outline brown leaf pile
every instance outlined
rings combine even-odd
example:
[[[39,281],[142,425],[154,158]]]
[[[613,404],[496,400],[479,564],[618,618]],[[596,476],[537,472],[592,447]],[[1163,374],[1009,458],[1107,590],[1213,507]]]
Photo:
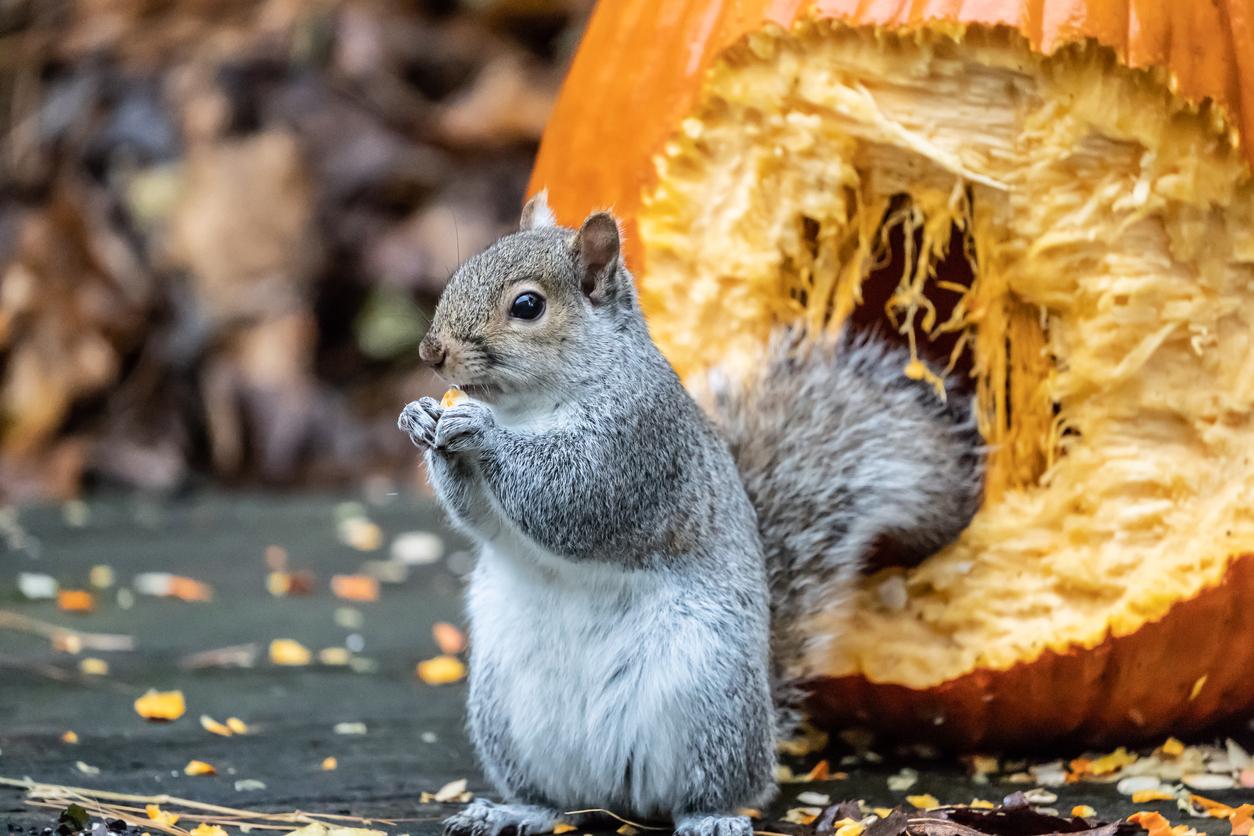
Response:
[[[169,4],[140,0],[18,0],[0,5],[0,486],[2,500],[72,495],[87,479],[169,490],[201,475],[234,482],[325,483],[395,472],[413,457],[394,427],[395,412],[406,400],[439,387],[415,370],[417,344],[436,296],[451,267],[514,224],[534,148],[590,0],[194,0]]]

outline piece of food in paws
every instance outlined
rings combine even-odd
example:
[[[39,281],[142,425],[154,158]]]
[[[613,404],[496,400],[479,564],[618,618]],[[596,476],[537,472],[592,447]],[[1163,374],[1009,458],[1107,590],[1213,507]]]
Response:
[[[468,396],[458,387],[452,387],[445,392],[441,400],[441,406],[446,409],[451,408],[467,400]]]

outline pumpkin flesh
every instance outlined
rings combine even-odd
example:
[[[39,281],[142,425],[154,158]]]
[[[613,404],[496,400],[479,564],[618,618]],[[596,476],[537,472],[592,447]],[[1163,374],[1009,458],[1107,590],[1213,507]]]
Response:
[[[1187,602],[1210,600],[1236,577],[1247,595],[1254,536],[1254,191],[1246,158],[1217,110],[1188,106],[1154,76],[1122,67],[1108,50],[1080,43],[1045,56],[1007,28],[937,27],[904,33],[807,20],[789,28],[766,25],[737,42],[713,60],[694,102],[660,151],[634,217],[645,265],[640,294],[655,338],[686,380],[713,366],[747,368],[775,324],[802,320],[816,333],[840,327],[860,306],[868,277],[885,261],[889,231],[896,230],[909,248],[883,319],[915,341],[956,335],[954,359],[971,369],[990,461],[985,504],[959,542],[915,568],[886,570],[866,578],[852,605],[835,606],[811,629],[843,638],[818,645],[801,673],[836,684],[821,702],[841,719],[871,719],[878,706],[898,722],[910,717],[966,744],[1047,738],[1082,730],[1089,738],[1162,731],[1254,707],[1254,693],[1190,694],[1201,677],[1229,665],[1254,663],[1254,636],[1238,634],[1228,605],[1194,608],[1215,618],[1206,652],[1166,655],[1134,647],[1148,662],[1171,665],[1158,695],[1152,685],[1097,722],[1039,705],[1012,715],[1027,719],[1020,728],[942,727],[961,706],[940,696],[964,682],[961,703],[1007,697],[982,690],[989,674],[1109,652],[1110,642],[1145,632]],[[936,270],[961,240],[974,278],[968,287],[941,287]],[[940,293],[958,295],[951,312],[933,309]],[[1044,699],[1065,699],[1066,682],[1053,682]],[[905,601],[882,590],[905,585]],[[1031,676],[1006,681],[1031,689]],[[914,363],[902,373],[929,376]]]

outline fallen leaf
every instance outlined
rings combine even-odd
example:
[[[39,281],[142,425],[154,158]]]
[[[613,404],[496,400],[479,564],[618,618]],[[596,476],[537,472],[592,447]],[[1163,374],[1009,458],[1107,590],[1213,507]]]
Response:
[[[1243,804],[1233,810],[1228,820],[1231,826],[1231,836],[1250,836],[1254,822],[1254,804]]]
[[[160,721],[172,721],[182,717],[186,710],[186,706],[183,693],[178,690],[161,692],[151,689],[135,701],[134,707],[137,714],[147,720]]]
[[[437,646],[443,655],[455,655],[464,651],[466,647],[466,640],[462,631],[450,623],[441,621],[433,624],[432,633]]]
[[[228,726],[215,720],[207,715],[201,715],[199,719],[200,724],[204,729],[212,734],[224,737],[230,737],[234,734]]]
[[[310,664],[312,657],[311,651],[297,641],[285,638],[272,640],[269,647],[269,657],[272,664],[283,666],[304,666]]]
[[[329,647],[321,649],[318,653],[318,660],[320,664],[330,666],[341,666],[348,665],[351,660],[351,654],[346,648],[340,647]]]
[[[154,597],[163,597],[174,598],[188,602],[207,602],[213,599],[212,587],[194,579],[163,572],[148,572],[137,575],[132,583],[138,593]]]
[[[189,776],[209,776],[218,774],[216,768],[212,765],[204,761],[193,759],[188,762],[184,769],[184,773]]]
[[[466,792],[467,784],[467,780],[463,778],[448,783],[439,789],[433,796],[434,800],[441,803],[452,801],[458,798]]]
[[[807,782],[815,782],[825,780],[830,776],[830,767],[828,761],[824,759],[819,761],[807,774],[804,780]]]
[[[179,821],[179,815],[162,810],[158,804],[146,804],[145,811],[148,819],[155,822],[163,826],[172,827]]]
[[[453,656],[443,655],[417,663],[417,675],[424,682],[431,685],[441,685],[457,682],[464,678],[466,673],[466,666],[462,661]]]
[[[221,827],[202,822],[190,832],[190,836],[228,836],[228,832]]]
[[[315,822],[290,832],[287,836],[387,836],[383,831],[361,828],[343,827]]]
[[[379,597],[379,581],[375,578],[368,575],[334,575],[331,580],[331,590],[336,597],[353,602],[370,602],[377,601]]]
[[[109,672],[109,666],[106,661],[98,658],[88,657],[79,661],[79,670],[83,675],[92,676],[106,676]]]
[[[1185,748],[1184,744],[1179,740],[1173,737],[1169,737],[1158,749],[1158,753],[1168,757],[1177,757],[1184,752]]]
[[[1172,830],[1170,823],[1159,812],[1138,812],[1128,817],[1128,821],[1141,827],[1148,832],[1149,836],[1171,836]]]
[[[85,590],[67,589],[60,589],[57,594],[58,608],[64,612],[79,613],[89,613],[93,611],[95,603],[94,596],[91,592]]]

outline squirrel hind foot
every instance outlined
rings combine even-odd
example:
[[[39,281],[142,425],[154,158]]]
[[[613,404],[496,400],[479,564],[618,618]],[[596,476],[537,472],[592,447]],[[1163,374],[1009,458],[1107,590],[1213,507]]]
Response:
[[[483,799],[477,799],[464,809],[445,819],[443,825],[443,836],[534,836],[551,832],[560,817],[557,811],[537,806],[518,804],[496,804]]]
[[[691,814],[676,818],[674,831],[676,836],[753,836],[753,827],[751,820],[747,816],[733,815]]]

